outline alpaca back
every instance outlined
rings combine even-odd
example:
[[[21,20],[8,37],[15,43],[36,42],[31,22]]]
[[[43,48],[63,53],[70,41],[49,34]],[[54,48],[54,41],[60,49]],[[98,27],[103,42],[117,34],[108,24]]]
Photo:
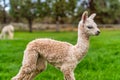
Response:
[[[2,33],[14,32],[12,31],[14,31],[14,27],[12,25],[8,25],[6,26],[2,29]]]
[[[50,39],[38,39],[34,40],[28,44],[26,49],[27,51],[30,50],[35,50],[38,54],[39,52],[39,55],[44,57],[49,63],[59,63],[65,61],[67,58],[68,57],[71,55],[69,52],[72,47],[72,44],[66,43],[68,42],[63,42]]]

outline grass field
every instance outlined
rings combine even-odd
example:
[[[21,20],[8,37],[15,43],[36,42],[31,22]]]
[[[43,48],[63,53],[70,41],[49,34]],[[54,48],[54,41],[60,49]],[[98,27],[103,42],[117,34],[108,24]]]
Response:
[[[76,80],[120,80],[120,30],[102,30],[100,36],[90,38],[90,48],[87,55],[86,56],[77,67],[75,70],[75,74]],[[77,39],[77,32],[58,32],[60,33],[52,32],[35,32],[31,33],[25,32],[15,32],[15,39],[13,40],[0,40],[0,80],[10,80],[11,78],[12,77],[16,75],[21,65],[22,58],[23,56],[23,52],[28,42],[32,40],[37,38],[44,37],[50,38],[58,40],[70,42],[70,43],[75,44]],[[47,69],[35,78],[35,80],[63,80],[63,74],[58,70],[49,64]]]

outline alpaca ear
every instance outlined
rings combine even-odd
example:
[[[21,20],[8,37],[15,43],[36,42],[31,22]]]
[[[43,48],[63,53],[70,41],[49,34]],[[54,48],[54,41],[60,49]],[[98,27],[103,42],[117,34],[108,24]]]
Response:
[[[83,23],[85,23],[88,17],[88,12],[86,10],[82,15],[82,19]]]
[[[96,15],[96,13],[92,13],[94,14],[91,14],[89,18],[91,19],[95,19],[94,18]]]

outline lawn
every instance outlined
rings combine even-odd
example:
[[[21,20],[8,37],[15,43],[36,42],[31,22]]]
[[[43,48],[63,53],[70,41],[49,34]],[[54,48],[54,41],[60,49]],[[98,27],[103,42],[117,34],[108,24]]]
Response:
[[[95,36],[90,38],[90,47],[88,52],[84,59],[81,62],[77,67],[75,70],[75,74],[76,80],[120,80],[120,30],[102,30],[100,36],[95,37]],[[15,36],[14,40],[0,40],[0,80],[10,80],[11,78],[12,77],[16,75],[20,68],[23,55],[23,52],[28,42],[34,39],[44,37],[55,39],[57,40],[70,42],[71,44],[75,44],[77,39],[77,32],[57,32],[59,33],[53,32],[35,32],[31,33],[27,32],[15,32]],[[53,65],[48,64],[48,68],[34,79],[37,80],[63,80],[63,74],[58,70],[52,66]]]

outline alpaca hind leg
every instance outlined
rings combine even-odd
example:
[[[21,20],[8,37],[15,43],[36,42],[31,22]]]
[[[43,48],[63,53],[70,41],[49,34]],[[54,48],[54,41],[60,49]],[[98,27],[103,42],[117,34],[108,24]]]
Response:
[[[8,38],[11,39],[13,39],[14,34],[12,33],[14,32],[9,32]]]
[[[36,68],[37,69],[33,72],[31,74],[29,78],[29,80],[33,80],[33,78],[37,76],[37,75],[45,70],[47,66],[47,62],[44,58],[40,57],[38,57]]]
[[[33,50],[31,51],[25,51],[23,59],[23,64],[19,72],[12,80],[30,80],[26,78],[29,78],[30,74],[34,71],[36,70],[36,65],[38,57],[38,53],[35,53],[37,52]]]
[[[7,35],[7,33],[6,32],[2,32],[2,38],[5,39],[6,39]]]
[[[4,36],[2,32],[0,35],[0,39],[4,39]]]

